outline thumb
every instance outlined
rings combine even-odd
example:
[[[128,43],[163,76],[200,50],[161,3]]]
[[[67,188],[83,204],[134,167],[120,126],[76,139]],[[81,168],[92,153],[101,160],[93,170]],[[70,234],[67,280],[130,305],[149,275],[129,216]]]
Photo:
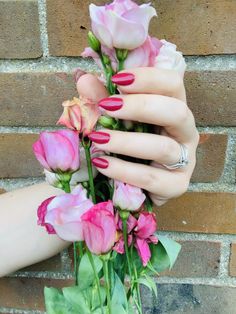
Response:
[[[101,81],[94,75],[90,73],[86,73],[81,75],[78,79],[76,84],[77,90],[79,94],[80,95],[86,98],[88,98],[97,103],[100,99],[108,97],[108,93],[105,87]]]

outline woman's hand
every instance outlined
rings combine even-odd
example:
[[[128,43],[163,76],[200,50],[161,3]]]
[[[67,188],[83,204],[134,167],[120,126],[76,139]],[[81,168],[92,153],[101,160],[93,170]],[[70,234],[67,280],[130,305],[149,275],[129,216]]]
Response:
[[[106,109],[106,114],[115,118],[136,121],[155,125],[157,130],[161,128],[160,134],[125,132],[104,129],[92,134],[91,138],[96,146],[103,151],[152,161],[150,165],[139,164],[104,155],[101,159],[94,160],[94,164],[101,173],[107,176],[147,190],[151,198],[156,205],[161,205],[171,198],[179,196],[187,190],[191,176],[195,166],[196,158],[196,150],[199,140],[199,136],[192,113],[187,106],[185,90],[183,80],[176,71],[166,70],[147,67],[148,68],[138,68],[127,71],[123,71],[121,77],[116,78],[116,83],[121,94],[108,97],[104,87],[93,75],[87,74],[81,76],[77,82],[77,89],[80,94],[99,102],[101,107]],[[169,170],[162,165],[172,165],[179,162],[181,155],[181,143],[188,149],[188,163],[185,167],[174,170]]]

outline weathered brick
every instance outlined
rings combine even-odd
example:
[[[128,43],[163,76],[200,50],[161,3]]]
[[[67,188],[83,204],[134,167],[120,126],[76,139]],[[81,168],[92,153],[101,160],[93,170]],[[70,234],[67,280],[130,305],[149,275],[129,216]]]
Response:
[[[150,291],[146,288],[143,289],[142,297],[143,303],[143,312],[146,314],[178,314],[182,313],[195,314],[222,314],[220,313],[229,314],[234,314],[236,307],[236,288],[203,285],[181,284],[158,284],[157,287],[158,292],[157,297],[152,296]]]
[[[191,181],[194,182],[215,182],[219,179],[222,174],[224,167],[228,136],[224,134],[201,134],[199,144],[197,151],[197,161],[195,169]]]
[[[232,243],[231,246],[231,252],[230,259],[229,272],[230,276],[236,277],[236,243]]]
[[[19,177],[38,176],[43,174],[43,170],[34,156],[32,149],[32,144],[38,139],[38,135],[34,134],[0,134],[0,178],[9,177]]]
[[[236,70],[226,71],[223,69],[219,71],[187,71],[185,75],[185,83],[189,108],[193,111],[197,124],[200,126],[236,126],[236,108],[235,104],[236,92]]]
[[[0,125],[5,126],[50,126],[55,124],[62,112],[61,103],[65,100],[77,95],[74,82],[71,74],[54,72],[42,73],[0,73],[0,104],[1,108]],[[236,125],[236,107],[234,103],[236,96],[236,71],[220,72],[207,72],[201,71],[199,72],[187,72],[185,81],[188,95],[188,104],[193,111],[198,125],[207,126],[213,125],[230,126]]]
[[[64,100],[72,98],[75,95],[77,95],[72,76],[64,73],[5,73],[0,76],[0,100],[1,108],[0,125],[5,126],[43,126],[54,125],[59,118],[62,112],[62,108],[61,105]]]
[[[62,271],[62,267],[61,258],[60,254],[57,255],[42,262],[40,262],[22,269],[19,271],[19,275],[22,271],[23,272],[47,271],[58,272]]]
[[[236,193],[198,192],[189,192],[178,198],[171,200],[161,207],[156,208],[158,220],[158,225],[160,230],[166,230],[190,232],[217,233],[223,233],[236,234]]]
[[[224,54],[236,52],[236,43],[231,40],[235,32],[234,13],[236,9],[236,2],[233,0],[229,0],[225,2],[217,1],[210,2],[194,0],[187,1],[183,0],[174,1],[170,0],[160,0],[153,3],[157,10],[159,17],[152,20],[150,30],[151,34],[175,43],[178,47],[178,49],[183,51],[185,55],[193,55]],[[49,42],[50,54],[57,56],[78,56],[87,44],[87,34],[90,27],[90,22],[88,8],[91,1],[67,1],[59,0],[55,2],[54,0],[47,0],[47,13],[49,37]],[[107,0],[94,0],[93,3],[100,5],[107,3]],[[148,0],[144,1],[141,0],[137,3],[151,2]]]
[[[172,270],[161,273],[162,276],[181,277],[216,277],[218,273],[219,269],[220,255],[220,250],[221,246],[219,242],[192,241],[183,241],[185,242],[178,241],[182,246],[181,252]]]
[[[0,58],[5,59],[17,59],[36,58],[42,56],[42,51],[40,41],[39,21],[38,14],[38,6],[36,0],[24,0],[20,1],[10,0],[1,0],[0,3]]]
[[[45,286],[50,287],[60,288],[68,286],[71,286],[75,283],[71,280],[57,280],[51,279],[29,278],[6,278],[0,278],[0,307],[7,307],[20,309],[39,310],[45,310],[44,303],[44,299],[43,292]]]

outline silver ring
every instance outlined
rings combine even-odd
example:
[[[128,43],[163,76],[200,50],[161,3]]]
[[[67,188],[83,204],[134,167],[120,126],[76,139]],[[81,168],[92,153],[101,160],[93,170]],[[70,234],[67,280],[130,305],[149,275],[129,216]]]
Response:
[[[188,150],[186,146],[182,144],[179,143],[181,150],[181,154],[180,158],[178,162],[171,165],[169,165],[163,164],[163,166],[170,170],[173,170],[182,168],[188,165],[189,161],[188,160]]]

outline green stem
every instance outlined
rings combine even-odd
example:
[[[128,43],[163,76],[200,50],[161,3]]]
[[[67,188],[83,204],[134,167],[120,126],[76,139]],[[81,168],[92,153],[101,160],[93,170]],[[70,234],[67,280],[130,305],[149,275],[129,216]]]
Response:
[[[140,286],[138,282],[137,283],[138,277],[137,271],[135,263],[133,263],[134,277],[135,284],[134,285],[135,290],[136,290],[138,302],[137,302],[136,305],[137,306],[139,313],[140,314],[142,314],[142,305],[140,291]],[[133,244],[131,247],[131,260],[133,260]],[[137,304],[138,303],[138,307]]]
[[[130,277],[131,282],[132,280],[132,270],[130,261],[128,245],[127,228],[127,221],[128,217],[127,216],[125,217],[121,217],[122,221],[123,237],[124,239],[125,251],[127,259],[128,269]]]
[[[94,262],[93,257],[90,251],[87,248],[87,254],[93,270],[94,274],[97,287],[98,290],[98,294],[100,306],[102,313],[103,314],[104,314],[102,299],[101,295],[100,282],[95,266]]]
[[[103,260],[103,269],[105,278],[106,292],[107,296],[107,300],[108,314],[112,314],[111,307],[111,298],[110,291],[111,293],[110,284],[109,276],[108,265],[108,261],[103,259],[102,262]]]
[[[92,166],[90,150],[90,142],[88,143],[84,143],[86,142],[82,141],[83,146],[85,150],[85,152],[87,164],[89,178],[89,182],[90,190],[92,198],[93,203],[96,204],[96,197],[94,183],[93,177]]]

